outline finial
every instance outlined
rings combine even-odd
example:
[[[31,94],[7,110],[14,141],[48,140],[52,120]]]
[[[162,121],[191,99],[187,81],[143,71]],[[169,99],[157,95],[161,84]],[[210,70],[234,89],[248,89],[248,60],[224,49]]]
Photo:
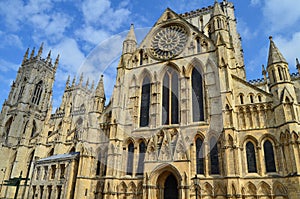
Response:
[[[38,57],[40,57],[43,51],[43,47],[44,43],[42,42],[38,52]]]
[[[272,41],[273,39],[273,37],[271,36],[269,36],[269,40]]]
[[[26,60],[27,60],[29,52],[29,48],[28,47],[24,55],[22,63],[23,65]]]
[[[81,73],[79,81],[79,85],[82,85],[83,81],[83,73]]]
[[[263,74],[266,79],[266,71],[264,65],[262,63],[262,76]]]
[[[298,58],[296,58],[296,67],[298,71],[299,75],[300,73],[300,64]]]
[[[60,55],[59,53],[55,61],[54,68],[56,70],[58,66]]]
[[[34,47],[31,52],[30,59],[33,59],[35,52],[35,47]]]
[[[50,50],[47,57],[47,61],[48,63],[51,59],[51,50]]]
[[[66,88],[69,87],[70,80],[70,76],[69,74],[66,82]]]
[[[86,89],[89,85],[89,77],[86,82],[85,88],[86,86]]]
[[[72,87],[76,86],[75,85],[76,80],[76,76],[75,75],[72,81]]]
[[[299,61],[297,57],[296,60],[296,64],[299,65]]]

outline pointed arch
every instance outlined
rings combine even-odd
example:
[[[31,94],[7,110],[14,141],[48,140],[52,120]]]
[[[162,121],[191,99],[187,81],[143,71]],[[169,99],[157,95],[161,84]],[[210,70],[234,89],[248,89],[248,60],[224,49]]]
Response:
[[[140,127],[145,127],[149,125],[150,109],[151,91],[151,83],[150,79],[148,75],[146,75],[143,80],[141,88],[142,88],[141,93],[140,113]]]
[[[146,150],[146,145],[144,141],[141,141],[139,145],[139,157],[138,162],[137,175],[143,175],[144,171],[144,162]]]
[[[213,193],[213,188],[211,184],[207,182],[204,184],[204,192],[206,195],[210,195],[210,197]]]
[[[200,121],[204,121],[204,102],[203,83],[203,79],[201,74],[197,68],[195,66],[192,71],[191,77],[192,93],[192,102],[193,106],[192,110],[193,116],[193,121],[195,122]]]
[[[247,165],[248,173],[256,173],[257,171],[256,154],[255,149],[255,145],[250,141],[249,140],[246,144],[246,151]]]
[[[217,141],[215,137],[211,137],[210,142],[210,164],[211,168],[210,170],[211,174],[220,174],[219,164],[218,149],[218,145]]]
[[[31,102],[36,105],[39,105],[41,97],[41,96],[43,89],[43,82],[42,80],[38,82],[35,86],[34,92],[32,98]]]
[[[257,193],[258,195],[269,196],[271,195],[271,186],[266,183],[266,182],[263,181],[259,183]]]
[[[270,140],[267,139],[264,143],[263,145],[264,153],[265,162],[266,172],[276,172],[276,168],[275,161],[273,145],[270,141]]]
[[[247,195],[256,196],[257,192],[257,188],[256,187],[252,182],[248,182],[245,187],[246,189],[245,194]]]
[[[281,183],[277,181],[273,183],[273,194],[277,196],[286,196],[288,192],[287,193],[287,188]]]
[[[137,188],[134,182],[132,181],[131,181],[128,186],[128,192],[131,193],[135,193],[137,190]]]
[[[132,175],[133,173],[133,166],[134,162],[133,164],[134,158],[133,160],[134,156],[134,146],[133,142],[129,142],[127,149],[127,163],[126,174],[128,175]]]
[[[162,99],[162,124],[166,125],[173,124],[178,124],[179,122],[179,86],[180,88],[179,81],[179,73],[171,67],[169,67],[166,71],[163,77]]]
[[[196,150],[196,173],[199,174],[204,174],[204,155],[203,150],[204,148],[203,143],[203,139],[198,136],[197,136],[195,140]]]
[[[122,193],[127,193],[127,186],[125,182],[123,180],[119,185],[119,192]]]

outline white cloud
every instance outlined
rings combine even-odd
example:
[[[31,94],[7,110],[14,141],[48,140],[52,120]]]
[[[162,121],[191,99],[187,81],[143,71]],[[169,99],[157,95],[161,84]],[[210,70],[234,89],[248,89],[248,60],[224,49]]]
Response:
[[[11,46],[21,48],[23,48],[23,44],[19,36],[15,34],[6,33],[2,31],[0,31],[0,37],[1,39],[0,48],[5,48],[3,47]]]
[[[109,37],[109,33],[106,31],[102,29],[97,30],[92,26],[87,26],[80,29],[79,28],[76,32],[76,35],[80,37],[80,39],[82,39],[94,45],[96,45],[98,44],[105,39]]]
[[[238,21],[239,23],[237,25],[238,32],[240,33],[242,38],[245,39],[251,39],[256,37],[257,35],[257,31],[253,32],[248,25],[243,19],[239,19],[238,17]]]
[[[19,65],[11,62],[9,62],[3,59],[0,59],[0,69],[1,73],[3,73],[11,71],[17,71],[19,67]]]
[[[290,69],[295,71],[295,60],[296,58],[300,58],[300,32],[297,32],[293,34],[291,38],[287,38],[281,35],[277,36],[274,36],[274,41],[276,45],[282,53],[283,55],[286,59],[289,64]]]
[[[100,0],[96,1],[92,0],[85,0],[82,4],[82,11],[87,28],[90,25],[98,26],[100,25],[105,28],[106,31],[113,31],[118,29],[125,22],[127,22],[131,12],[130,13],[129,9],[125,7],[128,5],[128,1],[122,1],[118,4],[118,8],[113,8],[111,5],[111,1],[107,0]]]
[[[98,1],[90,0],[86,0],[82,2],[82,10],[85,20],[87,24],[93,23],[94,24],[99,22],[100,18],[100,17],[106,10],[110,8],[111,4],[109,0],[96,0]]]
[[[80,49],[77,43],[74,39],[70,38],[64,38],[64,40],[60,43],[55,46],[52,47],[52,50],[53,54],[60,54],[60,62],[59,67],[63,67],[61,69],[68,72],[68,73],[73,74],[77,73],[77,71],[82,62],[85,60],[85,56]]]
[[[268,20],[273,31],[285,30],[285,29],[294,25],[298,22],[300,21],[300,14],[299,9],[300,5],[300,1],[290,0],[284,0],[286,1],[278,0],[265,0],[265,2],[263,10],[265,18]]]

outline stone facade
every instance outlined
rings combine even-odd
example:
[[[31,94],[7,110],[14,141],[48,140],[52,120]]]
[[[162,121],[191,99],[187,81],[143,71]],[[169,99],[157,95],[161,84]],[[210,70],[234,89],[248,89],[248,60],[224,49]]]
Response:
[[[123,44],[123,51],[117,70],[116,82],[110,101],[106,104],[102,75],[96,88],[88,83],[83,84],[83,76],[77,81],[67,80],[60,107],[53,114],[51,104],[52,88],[59,58],[52,64],[49,52],[47,59],[41,58],[43,45],[36,54],[33,49],[29,57],[27,51],[7,99],[4,103],[0,117],[1,155],[0,160],[0,198],[13,198],[15,187],[3,186],[3,181],[18,176],[22,172],[23,177],[30,180],[22,181],[19,193],[19,198],[141,198],[153,199],[157,198],[174,199],[199,198],[224,198],[295,199],[300,198],[299,110],[300,94],[300,74],[290,74],[288,64],[270,36],[270,46],[267,67],[262,68],[263,79],[247,82],[240,37],[237,31],[233,4],[227,1],[183,14],[178,14],[167,8],[138,47],[133,24]],[[297,59],[297,69],[300,70],[300,65]]]

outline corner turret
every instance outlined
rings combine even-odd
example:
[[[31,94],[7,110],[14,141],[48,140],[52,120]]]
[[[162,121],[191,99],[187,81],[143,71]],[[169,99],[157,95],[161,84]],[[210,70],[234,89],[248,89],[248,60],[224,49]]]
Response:
[[[127,35],[127,36],[123,43],[123,50],[122,54],[124,55],[128,54],[132,55],[136,49],[137,45],[137,42],[134,30],[134,26],[132,23],[128,34]]]

